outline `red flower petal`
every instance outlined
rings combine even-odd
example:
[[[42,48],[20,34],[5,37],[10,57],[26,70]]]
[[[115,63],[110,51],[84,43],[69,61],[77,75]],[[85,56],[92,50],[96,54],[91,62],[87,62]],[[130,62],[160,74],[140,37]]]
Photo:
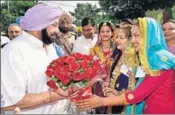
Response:
[[[84,55],[80,53],[74,53],[71,55],[77,59],[81,59],[80,60],[84,58]]]
[[[45,74],[49,77],[51,78],[52,77],[54,73],[53,69],[50,68],[46,70]]]
[[[80,63],[83,68],[85,69],[89,67],[88,65],[88,61],[86,60],[82,60]]]
[[[57,68],[55,72],[55,75],[58,80],[60,80],[64,79],[65,72],[64,74],[62,70],[63,69],[59,69]]]
[[[74,62],[75,62],[75,57],[71,56],[67,57],[69,58],[66,58],[64,62],[69,63],[67,64]]]
[[[86,58],[88,60],[93,60],[93,56],[91,55],[87,55]]]
[[[96,67],[96,69],[100,69],[101,68],[100,63],[98,60],[94,60],[96,61],[93,61],[92,67],[95,69]]]
[[[89,80],[87,81],[91,80],[92,74],[93,73],[92,68],[87,68],[85,73],[86,75],[85,80]]]
[[[64,79],[61,79],[62,84],[65,85],[65,86],[69,84],[71,80],[69,76],[66,75],[62,78]]]
[[[51,80],[47,82],[47,84],[50,88],[57,89],[58,87],[56,85],[55,81]]]
[[[72,79],[75,81],[80,81],[84,79],[85,78],[85,74],[75,73],[74,72]]]
[[[81,66],[77,63],[75,62],[71,63],[69,65],[69,70],[72,71],[77,71],[80,67]]]

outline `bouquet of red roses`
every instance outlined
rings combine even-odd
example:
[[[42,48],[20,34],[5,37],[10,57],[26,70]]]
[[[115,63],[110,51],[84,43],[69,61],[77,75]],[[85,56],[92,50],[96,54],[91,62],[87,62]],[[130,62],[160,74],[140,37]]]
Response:
[[[78,94],[74,97],[70,99],[75,100],[76,100],[80,98],[84,98],[89,96],[92,94],[91,91],[91,84],[92,86],[96,78],[99,78],[100,75],[104,77],[105,73],[104,69],[101,65],[99,60],[94,60],[93,56],[91,55],[85,55],[78,53],[74,53],[72,54],[67,56],[63,56],[51,62],[49,66],[47,68],[46,72],[47,78],[48,76],[50,80],[47,83],[48,86],[53,89],[57,89],[58,87],[64,90],[69,89],[70,92],[72,92],[71,94],[75,93],[76,92]],[[74,90],[72,89],[77,89],[76,91]]]

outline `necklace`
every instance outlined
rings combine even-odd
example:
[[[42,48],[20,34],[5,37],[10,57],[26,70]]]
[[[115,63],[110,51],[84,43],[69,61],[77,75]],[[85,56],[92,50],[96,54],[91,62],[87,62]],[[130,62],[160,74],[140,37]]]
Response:
[[[107,52],[108,54],[111,50],[111,44],[109,42],[109,47]],[[104,47],[103,44],[101,44],[102,52],[105,52],[107,51],[104,51]]]
[[[111,84],[110,82],[110,87],[115,88],[115,83],[121,73],[120,70],[122,65],[124,64],[129,66],[132,67],[132,73],[127,77],[129,77],[128,80],[128,89],[133,89],[134,87],[135,82],[134,73],[135,73],[134,58],[133,60],[134,55],[130,54],[130,55],[121,54],[123,55],[121,56],[119,61],[114,70],[112,74],[111,81],[110,80]],[[118,87],[118,84],[116,84],[116,87]],[[133,58],[128,58],[130,56]]]
[[[112,52],[111,47],[112,49],[111,43],[108,50],[107,51],[106,53],[104,50],[104,48],[102,44],[101,45],[101,50],[103,54],[105,67],[106,68],[106,72],[109,77],[110,71],[110,69],[112,62],[111,56]],[[109,78],[108,76],[107,81]]]

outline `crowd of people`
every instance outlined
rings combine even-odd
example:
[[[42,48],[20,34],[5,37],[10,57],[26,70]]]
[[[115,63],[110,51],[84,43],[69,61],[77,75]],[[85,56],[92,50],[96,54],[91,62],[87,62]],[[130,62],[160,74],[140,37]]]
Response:
[[[98,26],[92,17],[85,17],[81,22],[82,30],[81,36],[76,31],[76,27],[73,23],[73,18],[70,13],[64,11],[58,7],[51,6],[45,3],[40,3],[27,10],[24,16],[20,17],[20,24],[10,24],[8,30],[8,36],[1,36],[1,111],[5,112],[5,114],[74,114],[76,113],[87,114],[149,114],[153,113],[158,114],[175,114],[175,20],[171,19],[161,24],[153,18],[144,17],[133,20],[128,18],[121,20],[119,24],[113,24],[110,22],[101,22]],[[95,83],[92,87],[92,91],[93,95],[89,98],[72,103],[66,96],[66,92],[62,91],[58,87],[57,91],[50,90],[46,83],[47,81],[45,73],[47,67],[53,60],[65,55],[69,55],[76,52],[89,55],[90,55],[99,60],[104,65],[107,76],[103,81]],[[93,108],[93,111],[87,111]],[[64,92],[63,94],[57,92]]]

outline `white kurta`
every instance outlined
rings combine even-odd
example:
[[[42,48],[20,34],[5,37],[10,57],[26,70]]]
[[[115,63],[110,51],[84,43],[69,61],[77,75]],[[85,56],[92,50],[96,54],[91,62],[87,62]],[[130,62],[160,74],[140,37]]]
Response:
[[[89,54],[90,53],[89,49],[90,51],[90,48],[94,47],[98,39],[96,33],[93,38],[94,39],[86,39],[83,35],[77,38],[77,39],[74,43],[73,47],[73,51],[71,52],[78,52],[84,54]]]
[[[53,45],[49,45],[45,48],[43,48],[43,44],[40,40],[29,34],[23,31],[22,35],[19,36],[2,49],[1,54],[1,103],[1,107],[4,107],[16,104],[18,102],[23,98],[26,93],[39,93],[43,92],[48,91],[49,87],[46,84],[47,78],[45,74],[45,71],[50,62],[54,59],[58,58],[58,57],[54,48]],[[61,101],[54,102],[36,107],[38,108],[22,109],[21,112],[22,114],[26,113],[27,114],[56,114],[61,113],[59,114],[67,113],[67,111],[65,110],[69,103],[65,100],[61,100]],[[10,113],[12,114],[14,112],[8,111],[4,112],[6,113]]]

